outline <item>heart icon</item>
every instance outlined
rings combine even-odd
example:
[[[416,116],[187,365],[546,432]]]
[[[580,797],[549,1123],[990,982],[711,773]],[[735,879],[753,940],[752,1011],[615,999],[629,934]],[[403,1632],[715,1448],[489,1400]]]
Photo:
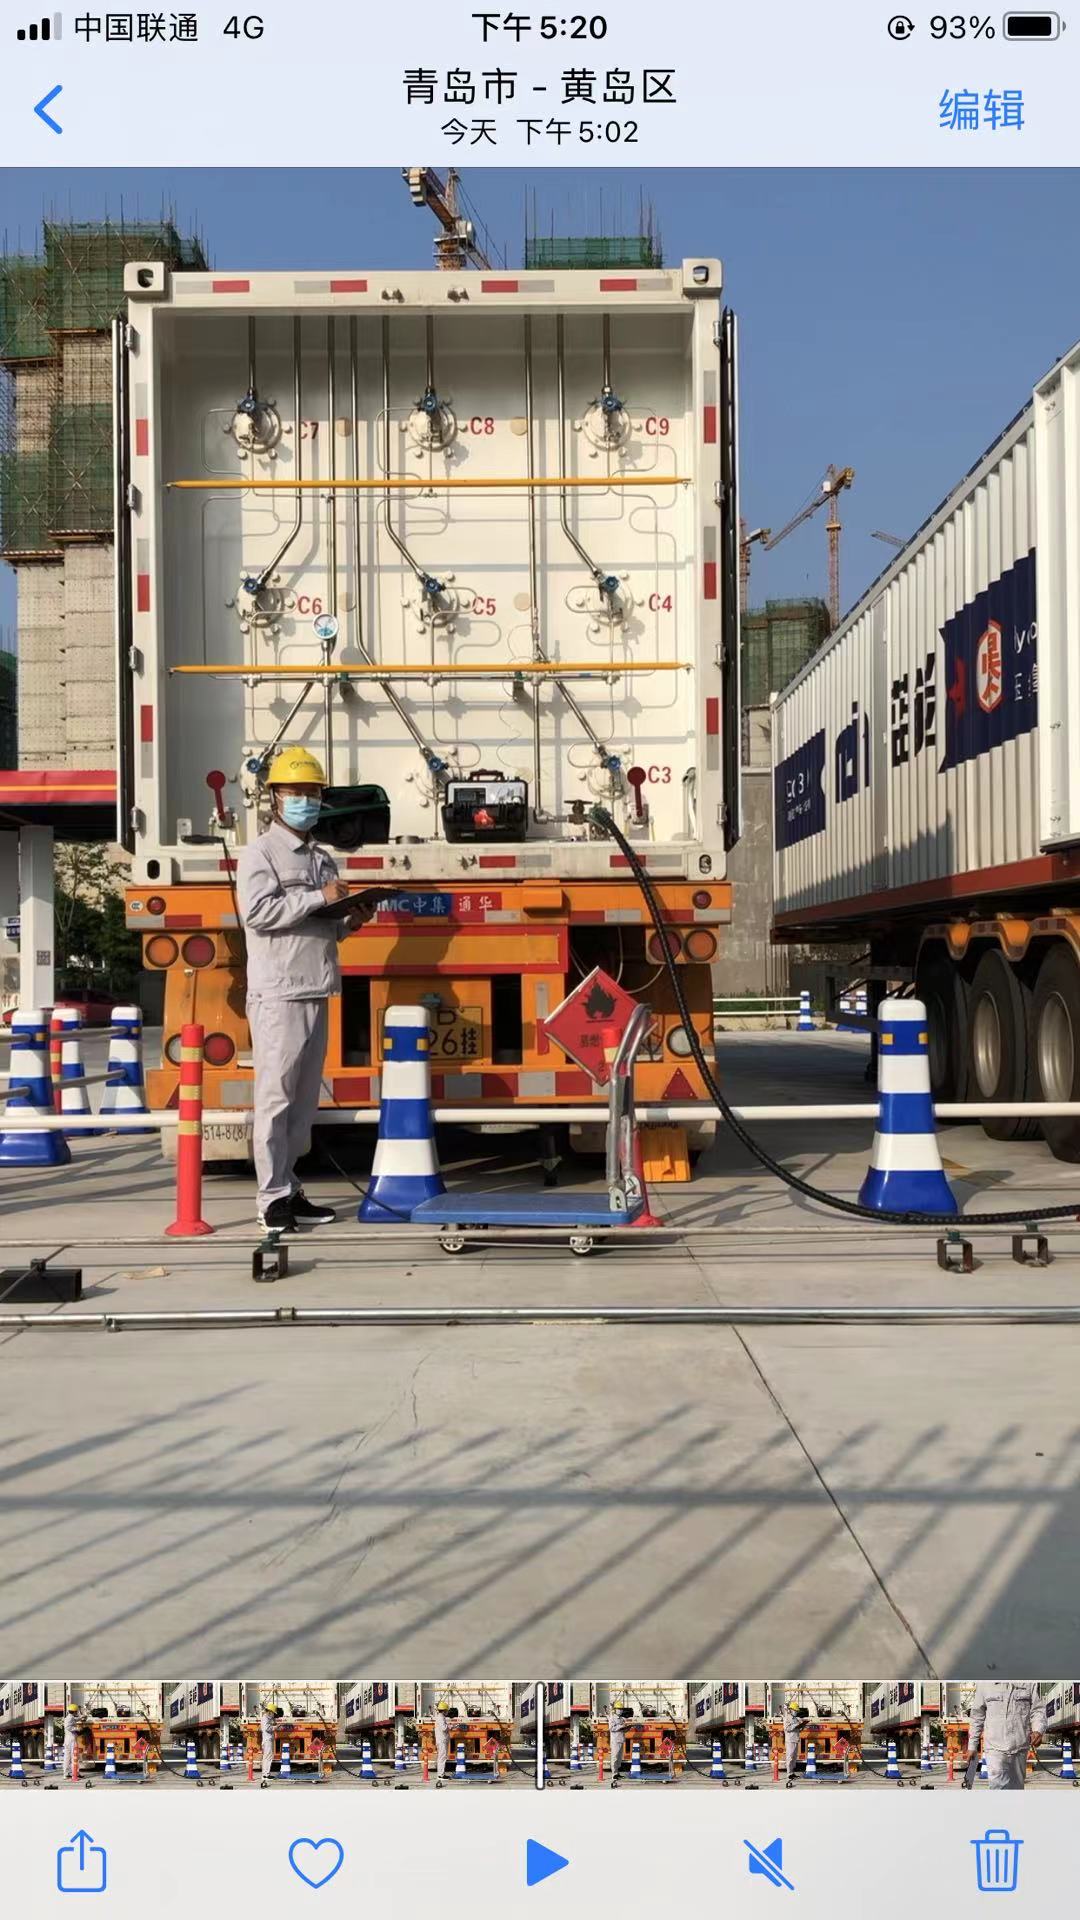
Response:
[[[338,1840],[330,1838],[315,1840],[306,1837],[295,1840],[289,1848],[289,1862],[296,1875],[312,1888],[317,1889],[327,1884],[341,1868],[344,1858],[344,1848]]]

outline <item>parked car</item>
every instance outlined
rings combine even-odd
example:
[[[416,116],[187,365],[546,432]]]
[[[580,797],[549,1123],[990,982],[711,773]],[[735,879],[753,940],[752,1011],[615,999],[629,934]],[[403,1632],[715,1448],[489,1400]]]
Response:
[[[88,1027],[106,1027],[111,1024],[112,1012],[116,999],[114,995],[92,988],[79,988],[57,994],[57,1005],[80,1008],[84,1025]],[[17,1008],[9,1008],[2,1015],[5,1026],[10,1026]]]

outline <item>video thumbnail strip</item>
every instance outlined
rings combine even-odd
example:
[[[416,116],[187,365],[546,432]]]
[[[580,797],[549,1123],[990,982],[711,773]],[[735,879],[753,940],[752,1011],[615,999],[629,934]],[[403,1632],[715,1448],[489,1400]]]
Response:
[[[0,1788],[71,1790],[90,1786],[279,1791],[304,1784],[330,1788],[455,1791],[479,1784],[505,1792],[536,1787],[583,1791],[644,1787],[763,1790],[821,1786],[1052,1791],[1076,1787],[1080,1732],[1080,1681],[976,1681],[548,1681],[442,1680],[85,1681],[19,1680],[0,1682]]]

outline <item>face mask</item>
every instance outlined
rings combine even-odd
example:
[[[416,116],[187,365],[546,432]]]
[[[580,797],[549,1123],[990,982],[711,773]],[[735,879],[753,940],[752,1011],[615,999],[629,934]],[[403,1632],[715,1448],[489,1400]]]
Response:
[[[285,795],[280,802],[281,817],[285,824],[294,830],[305,832],[311,829],[319,818],[321,807],[321,800],[306,796]]]

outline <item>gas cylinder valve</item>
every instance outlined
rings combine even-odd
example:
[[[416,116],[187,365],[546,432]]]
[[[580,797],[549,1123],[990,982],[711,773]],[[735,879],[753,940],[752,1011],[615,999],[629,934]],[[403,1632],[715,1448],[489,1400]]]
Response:
[[[415,404],[405,427],[419,454],[448,447],[457,434],[457,418],[448,403],[439,396],[434,386],[429,384]]]
[[[232,420],[225,431],[233,437],[242,458],[254,454],[263,454],[273,458],[282,434],[282,420],[272,404],[260,398],[255,388],[251,387],[237,403]]]

